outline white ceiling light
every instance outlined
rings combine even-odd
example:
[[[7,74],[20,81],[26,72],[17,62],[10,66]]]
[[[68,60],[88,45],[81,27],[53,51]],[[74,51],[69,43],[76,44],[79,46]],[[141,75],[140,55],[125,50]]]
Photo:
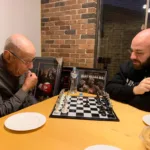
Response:
[[[143,9],[146,9],[146,4],[144,4],[143,7]],[[150,7],[148,10],[148,13],[150,13]]]
[[[143,7],[143,9],[146,9],[146,4],[144,4]]]

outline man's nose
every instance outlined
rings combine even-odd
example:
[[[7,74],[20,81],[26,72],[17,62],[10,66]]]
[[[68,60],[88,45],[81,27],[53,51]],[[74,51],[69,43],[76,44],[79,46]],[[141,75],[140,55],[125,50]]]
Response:
[[[33,67],[33,62],[31,62],[28,66],[29,69],[32,69]]]
[[[137,58],[137,57],[134,52],[131,52],[130,59],[132,59],[132,60]]]

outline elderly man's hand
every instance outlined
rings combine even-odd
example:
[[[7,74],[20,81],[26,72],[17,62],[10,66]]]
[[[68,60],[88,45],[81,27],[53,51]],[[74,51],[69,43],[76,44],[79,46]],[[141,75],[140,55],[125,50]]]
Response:
[[[27,92],[32,89],[34,88],[37,83],[38,79],[37,81],[37,76],[35,75],[36,74],[29,71],[27,75],[23,85],[22,88],[23,91]]]
[[[149,92],[150,90],[150,78],[146,78],[142,80],[139,84],[140,85],[135,86],[133,89],[133,93],[136,95],[141,95],[145,93],[145,92]]]

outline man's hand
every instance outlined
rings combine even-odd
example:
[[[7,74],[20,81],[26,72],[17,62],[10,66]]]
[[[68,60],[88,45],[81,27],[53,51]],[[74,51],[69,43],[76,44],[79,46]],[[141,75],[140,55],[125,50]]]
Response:
[[[35,75],[36,74],[29,71],[27,75],[23,85],[22,88],[23,91],[27,92],[33,88],[34,88],[37,83],[38,79],[37,81],[37,76]]]
[[[133,93],[136,95],[141,95],[145,93],[145,92],[149,92],[150,90],[150,78],[146,78],[142,80],[139,84],[140,85],[135,86],[133,89]]]

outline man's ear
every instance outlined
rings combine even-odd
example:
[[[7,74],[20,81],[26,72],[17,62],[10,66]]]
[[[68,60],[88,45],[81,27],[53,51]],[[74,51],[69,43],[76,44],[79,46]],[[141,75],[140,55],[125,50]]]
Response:
[[[7,50],[6,49],[3,53],[3,57],[6,62],[8,63],[12,63],[13,58],[11,53]]]

